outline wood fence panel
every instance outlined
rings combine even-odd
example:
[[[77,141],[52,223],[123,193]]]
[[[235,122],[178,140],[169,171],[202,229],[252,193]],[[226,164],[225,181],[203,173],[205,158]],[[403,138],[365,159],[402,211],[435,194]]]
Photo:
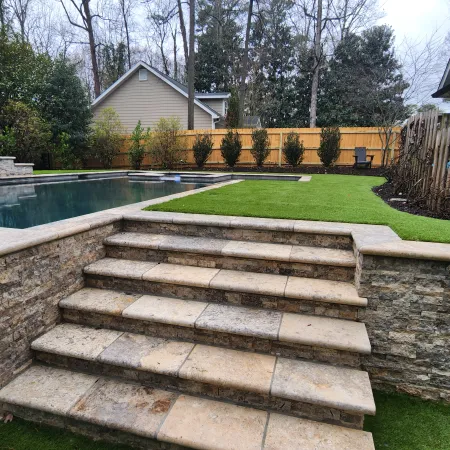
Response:
[[[383,144],[377,127],[341,127],[341,153],[336,165],[354,165],[354,147],[367,147],[367,154],[374,155],[373,165],[376,167],[380,165],[382,160],[382,150]],[[286,164],[280,151],[289,132],[298,132],[303,143],[305,150],[303,165],[321,165],[317,152],[320,142],[320,128],[281,128],[279,129],[267,129],[269,138],[271,152],[264,165],[271,166]],[[184,145],[186,149],[185,163],[189,166],[195,165],[192,148],[197,135],[208,133],[212,135],[213,143],[213,151],[206,166],[225,166],[220,149],[220,144],[227,131],[223,129],[216,130],[187,130],[183,131],[185,138]],[[254,165],[254,160],[250,151],[252,144],[252,129],[239,129],[242,142],[242,153],[238,165]],[[113,168],[129,168],[128,153],[130,142],[127,137],[120,154],[113,161]],[[394,158],[394,153],[398,156],[398,144],[395,136],[394,141],[391,145],[391,150],[390,160]],[[146,155],[143,161],[143,168],[152,167],[151,156]],[[96,168],[101,167],[97,161],[90,160],[87,167]],[[396,137],[401,132],[399,127],[395,131]]]

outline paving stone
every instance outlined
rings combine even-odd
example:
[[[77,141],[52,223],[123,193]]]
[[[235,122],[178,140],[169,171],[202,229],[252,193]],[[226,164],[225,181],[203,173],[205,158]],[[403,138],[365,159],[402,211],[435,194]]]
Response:
[[[186,342],[173,341],[161,338],[128,333],[125,333],[113,343],[99,356],[98,361],[110,364],[133,368],[174,376],[178,375],[178,370],[186,359],[193,348],[194,344]]]
[[[225,387],[230,387],[246,391],[268,394],[270,390],[270,386],[276,358],[272,356],[202,345],[196,345],[179,372],[179,377]]]
[[[296,262],[317,264],[328,265],[332,265],[348,267],[356,267],[356,259],[352,251],[341,250],[337,249],[323,248],[300,246],[293,246],[290,256],[290,262]]]
[[[154,249],[158,249],[161,243],[165,241],[169,237],[167,236],[158,234],[142,233],[119,233],[105,239],[104,243],[108,245],[126,246],[131,247],[137,248]]]
[[[184,300],[172,298],[148,295],[144,295],[123,311],[123,316],[135,319],[143,320],[182,326],[193,327],[197,319],[208,305],[208,303],[189,300]]]
[[[208,254],[220,255],[223,248],[227,245],[228,241],[226,240],[187,236],[168,236],[160,246],[160,250],[164,250],[186,252]]]
[[[150,388],[138,385],[130,384],[114,380],[102,380],[91,389],[87,396],[80,401],[71,409],[70,414],[74,418],[110,428],[132,433],[146,437],[155,438],[158,430],[177,397],[175,393]]]
[[[277,340],[278,332],[282,315],[280,312],[261,309],[256,309],[216,304],[209,304],[197,320],[194,327],[198,328],[248,336],[254,336]]]
[[[289,298],[296,298],[315,301],[319,301],[361,306],[363,307],[367,305],[367,300],[358,296],[356,289],[351,283],[309,278],[293,277],[289,277],[286,285],[285,296]]]
[[[104,329],[96,329],[79,325],[71,324],[62,324],[57,326],[33,342],[31,346],[32,350],[54,353],[66,356],[80,358],[93,361],[113,342],[122,334],[122,332]]]
[[[61,415],[66,414],[70,409],[97,381],[98,377],[50,367],[38,366],[32,366],[0,390],[0,402],[3,402],[36,409]]]
[[[163,263],[157,265],[144,274],[143,279],[147,281],[161,282],[163,283],[178,284],[201,287],[208,287],[212,278],[220,271],[217,269],[206,268]]]
[[[371,352],[371,346],[365,326],[363,323],[324,317],[312,316],[288,313],[284,313],[279,331],[279,341],[292,342],[307,345],[344,350],[368,354]]]
[[[79,310],[87,310],[92,312],[103,313],[111,315],[120,316],[123,310],[133,304],[140,296],[111,290],[107,290],[92,288],[84,288],[60,301],[59,306],[63,308]]]
[[[258,273],[228,270],[221,270],[210,283],[210,288],[232,291],[254,293],[277,296],[283,296],[287,280],[288,277],[280,275]]]
[[[272,383],[271,394],[275,396],[334,408],[350,412],[374,415],[376,410],[368,374],[363,371],[304,361],[278,358]]]
[[[186,396],[180,396],[170,411],[158,434],[158,440],[165,441],[198,449],[219,450],[261,450],[264,431],[267,420],[267,412],[209,400]]]
[[[292,247],[291,245],[275,244],[255,242],[235,241],[229,241],[224,247],[221,254],[228,256],[233,256],[245,258],[288,261],[291,253]]]
[[[234,228],[240,228],[260,230],[275,231],[293,231],[295,220],[279,219],[271,219],[251,217],[237,217],[230,221],[230,226]]]
[[[87,274],[116,277],[121,278],[142,279],[143,274],[147,272],[158,264],[156,262],[136,261],[111,258],[104,258],[85,267],[83,271]]]
[[[292,449],[305,450],[375,450],[371,433],[333,425],[287,416],[279,414],[271,413],[269,419],[263,450],[288,450]]]

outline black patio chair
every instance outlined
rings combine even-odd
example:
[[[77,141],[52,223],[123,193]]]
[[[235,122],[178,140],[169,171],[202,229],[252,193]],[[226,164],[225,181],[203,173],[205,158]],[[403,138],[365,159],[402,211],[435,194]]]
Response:
[[[363,166],[361,167],[366,168],[370,169],[372,165],[373,159],[375,155],[366,155],[366,147],[355,147],[355,152],[354,159],[355,157],[355,162],[353,166],[354,168],[358,168],[358,166]],[[371,159],[366,159],[369,158]]]

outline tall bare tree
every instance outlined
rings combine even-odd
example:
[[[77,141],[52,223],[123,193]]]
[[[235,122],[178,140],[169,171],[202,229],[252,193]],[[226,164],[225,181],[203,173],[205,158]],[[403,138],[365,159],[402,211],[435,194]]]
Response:
[[[96,44],[94,30],[94,19],[101,16],[98,14],[92,14],[90,7],[91,0],[81,0],[78,4],[76,0],[60,0],[60,2],[68,19],[70,24],[82,30],[87,33],[94,83],[94,93],[97,98],[100,94],[101,88],[100,79],[97,56],[97,49],[98,45]],[[66,3],[72,5],[77,12],[77,16],[81,23],[72,17],[67,7]]]
[[[182,37],[184,53],[185,67],[188,67],[188,58],[189,54],[188,43],[186,28],[183,11],[183,8],[181,0],[177,0],[178,12],[180,26],[180,30]]]
[[[194,110],[195,92],[194,88],[195,78],[195,0],[190,0],[189,7],[189,44],[188,67],[187,76],[188,74],[188,129],[193,131],[194,127]]]
[[[127,48],[127,52],[128,68],[131,68],[131,55],[130,32],[130,22],[132,14],[132,10],[134,5],[133,0],[119,0],[120,9],[124,27],[126,44]]]
[[[249,60],[249,47],[250,33],[253,14],[253,10],[254,0],[249,0],[247,15],[246,30],[245,34],[244,49],[242,60],[241,73],[240,77],[239,90],[239,106],[238,125],[241,129],[244,124],[244,116],[245,100],[247,87],[247,83]]]
[[[19,25],[20,33],[22,39],[24,42],[28,38],[26,25],[28,16],[30,11],[33,0],[10,0],[9,6],[12,12],[15,19]]]

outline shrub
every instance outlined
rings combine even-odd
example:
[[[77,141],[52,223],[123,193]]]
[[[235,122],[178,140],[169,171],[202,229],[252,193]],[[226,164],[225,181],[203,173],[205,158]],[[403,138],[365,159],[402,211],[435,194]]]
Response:
[[[303,142],[300,142],[299,134],[295,132],[290,132],[287,137],[283,145],[282,151],[284,158],[287,163],[293,167],[297,167],[302,162],[304,155],[304,147]]]
[[[93,131],[91,137],[91,143],[93,155],[95,158],[99,159],[103,167],[107,169],[111,168],[113,160],[119,153],[124,141],[124,130],[118,115],[114,109],[109,107],[101,111],[99,118],[94,122]]]
[[[39,163],[42,153],[50,151],[52,147],[50,126],[46,121],[41,118],[36,110],[21,102],[10,101],[5,106],[0,116],[0,154],[8,156],[16,156],[16,162],[33,163]]]
[[[340,132],[338,127],[326,127],[321,129],[321,139],[320,146],[318,150],[318,154],[321,161],[324,167],[330,167],[336,162],[339,157],[340,153]]]
[[[194,158],[198,167],[202,169],[204,165],[209,158],[212,152],[213,148],[213,142],[211,134],[205,134],[201,135],[197,135],[193,148]]]
[[[226,134],[222,140],[221,145],[221,154],[223,158],[229,167],[233,168],[239,160],[241,154],[242,148],[242,143],[238,132],[233,132],[233,130],[229,130]]]
[[[252,133],[252,144],[251,153],[255,160],[257,167],[262,167],[265,161],[269,157],[270,152],[269,143],[270,145],[268,134],[266,129],[255,129]]]
[[[56,161],[60,163],[62,169],[78,169],[83,166],[82,162],[76,155],[73,150],[70,140],[70,134],[62,132],[58,137],[56,144],[55,144],[53,153]]]
[[[138,123],[132,133],[130,138],[132,142],[128,154],[129,162],[133,169],[139,170],[148,148],[150,137],[150,128],[144,129],[141,124],[141,122],[139,119]]]
[[[161,118],[156,125],[150,141],[150,153],[153,159],[153,161],[164,169],[172,169],[174,165],[181,162],[185,155],[185,137],[180,133],[181,127],[180,119],[174,117],[168,118]]]

